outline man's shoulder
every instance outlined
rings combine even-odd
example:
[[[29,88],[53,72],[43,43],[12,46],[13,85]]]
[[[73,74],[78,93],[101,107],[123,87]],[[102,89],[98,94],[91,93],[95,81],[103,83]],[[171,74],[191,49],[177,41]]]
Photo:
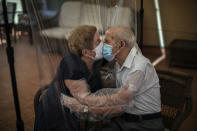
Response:
[[[133,62],[135,63],[133,63],[135,70],[139,70],[143,72],[145,71],[146,67],[146,66],[151,64],[150,60],[141,54],[137,54],[135,57]]]

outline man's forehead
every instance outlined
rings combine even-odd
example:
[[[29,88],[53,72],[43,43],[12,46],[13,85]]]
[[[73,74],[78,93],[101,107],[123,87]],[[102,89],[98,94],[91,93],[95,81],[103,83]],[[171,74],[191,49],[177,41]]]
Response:
[[[112,29],[108,29],[106,32],[106,34],[110,34],[114,32],[113,31]]]
[[[113,28],[109,28],[107,32],[114,33],[121,29],[120,27],[111,27]]]
[[[113,36],[113,32],[110,31],[112,30],[109,30],[107,31],[105,36],[109,38],[111,38]]]
[[[114,27],[112,28],[111,28],[106,31],[105,40],[110,40],[114,38],[116,32],[116,28]]]
[[[110,33],[106,33],[106,36],[105,34],[104,40],[109,40],[111,38]]]

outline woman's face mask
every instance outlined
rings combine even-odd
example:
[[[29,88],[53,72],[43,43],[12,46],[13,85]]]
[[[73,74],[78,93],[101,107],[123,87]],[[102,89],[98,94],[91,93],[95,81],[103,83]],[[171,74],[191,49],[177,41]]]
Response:
[[[98,60],[103,58],[103,53],[102,55],[103,49],[103,43],[102,42],[94,49],[92,50],[96,53],[96,57],[95,55],[94,60]]]

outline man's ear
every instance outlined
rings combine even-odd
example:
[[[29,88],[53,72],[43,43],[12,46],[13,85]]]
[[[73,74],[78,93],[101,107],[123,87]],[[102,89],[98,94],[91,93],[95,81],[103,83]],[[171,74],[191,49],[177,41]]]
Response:
[[[120,48],[125,47],[126,47],[126,42],[122,40],[120,42]]]

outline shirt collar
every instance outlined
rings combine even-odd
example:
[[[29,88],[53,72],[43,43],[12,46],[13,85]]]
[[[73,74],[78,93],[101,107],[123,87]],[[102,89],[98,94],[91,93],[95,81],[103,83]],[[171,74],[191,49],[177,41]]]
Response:
[[[134,46],[130,51],[123,64],[119,71],[121,71],[124,67],[129,68],[130,68],[134,58],[137,52],[137,50]],[[118,67],[121,67],[119,65],[118,63]]]

